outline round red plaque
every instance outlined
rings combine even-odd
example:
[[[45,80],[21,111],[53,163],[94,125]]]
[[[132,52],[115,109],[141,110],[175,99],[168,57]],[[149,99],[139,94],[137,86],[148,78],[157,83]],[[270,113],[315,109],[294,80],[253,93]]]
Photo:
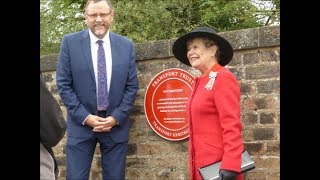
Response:
[[[192,88],[195,82],[195,77],[188,72],[182,69],[175,68],[171,68],[161,72],[154,77],[148,86],[145,96],[144,102],[145,114],[149,124],[154,131],[160,136],[168,140],[176,141],[185,139],[185,138],[189,137],[189,124],[186,120],[186,106],[188,98],[192,90]]]

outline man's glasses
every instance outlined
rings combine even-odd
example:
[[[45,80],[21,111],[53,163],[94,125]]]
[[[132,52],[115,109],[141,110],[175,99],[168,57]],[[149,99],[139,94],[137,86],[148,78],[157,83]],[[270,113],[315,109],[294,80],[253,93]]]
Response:
[[[88,16],[93,19],[99,18],[98,17],[99,15],[102,19],[107,17],[111,14],[112,10],[108,13],[98,13],[88,14],[87,12],[87,16]]]

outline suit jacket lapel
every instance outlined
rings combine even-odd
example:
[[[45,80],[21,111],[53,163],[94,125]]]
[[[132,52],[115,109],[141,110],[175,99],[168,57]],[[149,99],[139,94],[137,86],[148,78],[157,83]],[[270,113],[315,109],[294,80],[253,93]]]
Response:
[[[91,47],[90,42],[90,38],[88,29],[87,29],[83,31],[83,34],[81,44],[83,54],[88,65],[87,67],[89,68],[91,76],[93,81],[95,82],[95,78],[93,66],[92,62]]]
[[[121,60],[119,57],[118,50],[119,52],[119,42],[115,39],[116,37],[111,31],[109,35],[110,40],[110,44],[112,55],[112,69],[115,69],[117,63],[119,63],[118,61]],[[110,90],[109,94],[112,93],[112,89],[111,87],[115,86],[112,83],[116,77],[115,72],[116,71],[112,71],[111,79],[110,84]],[[117,61],[115,60],[119,60]],[[117,82],[116,80],[115,82]]]

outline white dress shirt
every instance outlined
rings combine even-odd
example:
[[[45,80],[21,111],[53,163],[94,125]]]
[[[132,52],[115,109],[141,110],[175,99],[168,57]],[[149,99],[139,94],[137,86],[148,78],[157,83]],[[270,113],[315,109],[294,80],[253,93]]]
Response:
[[[112,65],[112,58],[110,42],[109,34],[109,30],[108,29],[107,33],[103,39],[100,40],[103,40],[103,45],[105,53],[106,61],[107,83],[108,91],[109,93],[111,79]],[[90,41],[91,47],[92,61],[95,75],[96,87],[96,89],[98,84],[97,69],[97,58],[98,46],[99,46],[97,42],[99,39],[94,35],[90,29],[89,28]]]
[[[109,93],[111,79],[112,71],[112,57],[110,41],[109,34],[109,29],[106,34],[102,40],[103,40],[103,45],[105,53],[106,63],[107,80],[107,84],[108,92]],[[99,46],[97,42],[99,39],[94,35],[90,29],[89,30],[90,41],[91,49],[92,61],[94,70],[96,85],[96,89],[98,89],[98,85],[97,68],[97,62],[98,62],[97,58],[98,50],[98,46]],[[85,122],[87,119],[91,114],[89,114],[85,119],[82,124],[85,125]]]

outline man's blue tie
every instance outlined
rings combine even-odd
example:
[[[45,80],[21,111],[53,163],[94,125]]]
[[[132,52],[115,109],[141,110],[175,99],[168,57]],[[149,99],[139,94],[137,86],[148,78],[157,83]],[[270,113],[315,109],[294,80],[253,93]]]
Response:
[[[98,97],[97,95],[98,109],[100,111],[105,111],[107,108],[109,104],[108,100],[107,81],[106,67],[105,52],[103,46],[103,42],[102,40],[98,40],[97,42],[99,46],[98,49],[98,67],[97,65],[98,73]]]

